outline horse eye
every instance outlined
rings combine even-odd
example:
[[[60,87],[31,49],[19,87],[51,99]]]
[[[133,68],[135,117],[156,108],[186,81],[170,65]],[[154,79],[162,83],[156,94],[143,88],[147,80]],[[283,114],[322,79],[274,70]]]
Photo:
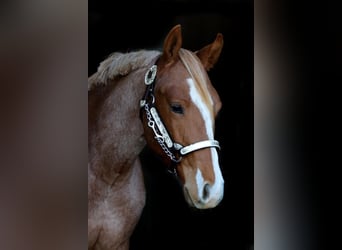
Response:
[[[179,104],[171,104],[171,109],[174,113],[183,114],[184,112],[182,106]]]

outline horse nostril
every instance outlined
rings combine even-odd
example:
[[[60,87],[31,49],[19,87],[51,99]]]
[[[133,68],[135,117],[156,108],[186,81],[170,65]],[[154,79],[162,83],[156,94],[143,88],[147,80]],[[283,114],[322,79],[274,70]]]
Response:
[[[202,199],[205,200],[209,197],[210,191],[210,185],[207,183],[206,183],[203,188]]]

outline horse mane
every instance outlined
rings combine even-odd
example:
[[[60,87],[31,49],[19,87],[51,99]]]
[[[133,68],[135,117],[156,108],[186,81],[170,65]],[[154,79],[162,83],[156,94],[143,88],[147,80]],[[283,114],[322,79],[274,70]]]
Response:
[[[155,58],[161,54],[161,52],[156,50],[141,50],[125,53],[115,52],[108,56],[105,60],[101,62],[96,72],[88,78],[88,91],[89,91],[99,86],[107,85],[108,82],[122,76],[128,75],[131,72],[135,70],[149,66],[154,58]]]

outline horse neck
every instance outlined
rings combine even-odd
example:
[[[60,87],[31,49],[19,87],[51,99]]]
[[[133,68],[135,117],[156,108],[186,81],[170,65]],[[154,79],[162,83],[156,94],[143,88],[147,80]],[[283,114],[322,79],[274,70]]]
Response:
[[[143,134],[143,127],[139,115],[139,102],[142,97],[145,90],[144,79],[145,69],[140,69],[126,76],[121,78],[114,84],[111,83],[107,86],[102,88],[109,88],[107,92],[103,94],[94,96],[89,96],[89,110],[88,149],[90,169],[95,175],[112,184],[118,176],[127,172],[146,144]]]

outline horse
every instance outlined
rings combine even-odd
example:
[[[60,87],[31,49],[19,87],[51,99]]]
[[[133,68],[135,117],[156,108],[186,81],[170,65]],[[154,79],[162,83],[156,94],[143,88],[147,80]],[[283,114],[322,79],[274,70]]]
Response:
[[[208,71],[217,63],[223,47],[223,35],[218,32],[214,41],[198,50],[193,51],[182,48],[182,37],[181,24],[176,24],[166,35],[161,50],[148,50],[144,49],[127,52],[114,52],[99,64],[97,71],[88,78],[88,249],[104,249],[129,250],[130,238],[139,220],[145,205],[146,191],[140,156],[143,149],[147,146],[161,161],[162,165],[180,181],[186,204],[196,209],[208,209],[216,207],[223,199],[224,181],[219,163],[219,154],[220,144],[214,137],[216,117],[222,106],[220,98],[209,78]]]

